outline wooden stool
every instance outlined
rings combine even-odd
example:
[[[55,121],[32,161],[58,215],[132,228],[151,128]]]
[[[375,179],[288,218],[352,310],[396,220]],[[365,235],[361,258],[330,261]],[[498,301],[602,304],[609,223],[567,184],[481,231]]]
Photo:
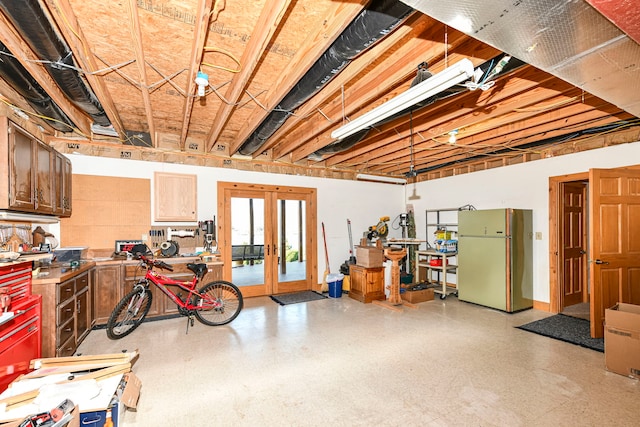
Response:
[[[406,306],[409,308],[417,308],[417,305],[408,302],[403,300],[400,295],[400,269],[399,262],[405,257],[407,252],[405,247],[399,250],[395,250],[388,248],[384,250],[385,256],[392,261],[392,269],[390,294],[388,300],[383,301],[375,300],[371,303],[397,311],[402,311],[402,305]]]

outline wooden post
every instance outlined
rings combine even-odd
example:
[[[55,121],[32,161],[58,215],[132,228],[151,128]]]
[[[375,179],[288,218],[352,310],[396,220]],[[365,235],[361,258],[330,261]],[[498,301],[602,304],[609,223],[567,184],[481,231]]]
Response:
[[[386,248],[384,251],[385,256],[392,261],[391,285],[389,298],[385,301],[374,300],[372,303],[387,308],[397,311],[402,311],[402,306],[404,305],[410,308],[417,308],[417,305],[402,300],[400,293],[400,269],[399,262],[405,257],[407,252],[406,248],[399,249]]]

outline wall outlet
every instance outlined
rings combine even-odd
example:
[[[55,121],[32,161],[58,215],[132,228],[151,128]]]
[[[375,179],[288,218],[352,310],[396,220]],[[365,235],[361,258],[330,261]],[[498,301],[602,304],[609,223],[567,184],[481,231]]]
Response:
[[[141,239],[143,242],[148,240],[148,235],[146,234],[142,234],[141,237]]]

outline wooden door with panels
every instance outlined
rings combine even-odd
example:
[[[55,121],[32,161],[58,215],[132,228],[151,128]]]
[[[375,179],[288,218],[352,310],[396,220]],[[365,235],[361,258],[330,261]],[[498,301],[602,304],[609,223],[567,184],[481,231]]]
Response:
[[[561,308],[589,301],[587,282],[587,218],[587,183],[582,181],[566,182],[561,187],[561,208],[559,238],[560,259],[559,263],[562,267],[562,272],[560,276],[561,286],[563,290]]]
[[[640,170],[632,168],[620,168],[616,169],[591,169],[589,173],[590,223],[590,235],[593,239],[590,246],[589,257],[591,284],[591,295],[590,312],[592,337],[601,337],[605,334],[603,325],[605,310],[620,302],[640,304]]]
[[[244,296],[255,296],[268,295],[312,289],[317,283],[316,190],[309,188],[218,182],[218,248],[224,259],[224,277],[240,287]]]

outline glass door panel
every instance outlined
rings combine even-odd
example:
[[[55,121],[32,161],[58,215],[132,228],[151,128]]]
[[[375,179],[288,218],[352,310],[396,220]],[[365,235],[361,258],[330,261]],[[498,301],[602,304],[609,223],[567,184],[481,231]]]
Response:
[[[232,197],[230,205],[231,211],[230,219],[231,233],[231,258],[232,262],[231,275],[231,281],[239,287],[254,286],[265,286],[265,264],[264,260],[265,236],[265,198],[247,197]]]
[[[284,292],[307,288],[307,282],[306,205],[306,200],[299,200],[295,199],[277,199],[277,219],[278,223],[276,241],[278,254],[277,267],[277,279],[276,292]]]

